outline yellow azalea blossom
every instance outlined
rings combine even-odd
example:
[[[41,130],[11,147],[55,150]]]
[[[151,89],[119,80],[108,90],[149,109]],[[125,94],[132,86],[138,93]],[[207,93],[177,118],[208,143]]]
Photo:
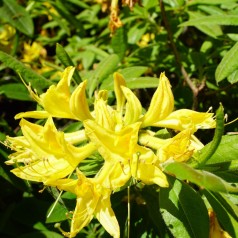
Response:
[[[12,39],[13,39],[14,36],[16,31],[12,26],[8,24],[4,24],[3,26],[3,23],[0,27],[0,45],[2,45],[6,46],[10,44]]]
[[[93,218],[95,216],[105,229],[112,237],[116,238],[120,238],[120,231],[118,223],[114,213],[112,209],[110,200],[111,190],[104,187],[101,185],[99,178],[87,178],[77,169],[77,179],[65,179],[54,181],[49,185],[55,186],[59,189],[72,192],[76,194],[77,198],[76,207],[73,214],[71,225],[71,229],[69,233],[64,232],[64,235],[68,237],[75,237],[79,231],[83,228],[88,225]]]
[[[142,107],[139,101],[132,91],[127,87],[124,79],[121,74],[115,73],[114,76],[114,89],[117,101],[117,110],[107,105],[107,92],[101,90],[96,96],[94,110],[90,112],[86,97],[86,85],[87,81],[83,81],[71,94],[70,89],[70,84],[74,71],[74,67],[67,67],[63,73],[61,79],[57,85],[53,85],[44,93],[39,96],[28,87],[31,95],[43,108],[43,111],[37,111],[21,113],[17,114],[15,118],[18,119],[24,117],[43,118],[47,118],[48,116],[72,119],[82,121],[89,119],[101,120],[101,125],[103,119],[105,123],[110,123],[105,127],[109,127],[113,130],[117,130],[126,125],[139,121],[141,122],[141,128],[145,128],[149,126],[165,127],[174,129],[179,131],[190,128],[194,132],[198,129],[214,128],[215,126],[214,114],[208,112],[204,113],[196,112],[191,110],[185,109],[174,111],[174,100],[169,81],[163,72],[160,76],[160,83],[152,98],[150,105],[147,111],[143,116],[142,111]]]
[[[147,111],[143,113],[142,106],[138,98],[126,85],[125,79],[118,73],[114,73],[114,89],[116,100],[116,106],[108,105],[108,91],[102,90],[95,92],[95,99],[92,111],[87,101],[86,94],[86,79],[73,89],[71,85],[71,80],[75,69],[71,67],[66,67],[58,84],[50,86],[46,92],[40,95],[29,86],[27,87],[32,97],[42,107],[42,111],[32,111],[19,113],[14,117],[21,120],[20,124],[23,135],[18,137],[8,137],[6,144],[16,152],[11,155],[8,164],[14,164],[18,166],[11,171],[19,177],[28,180],[42,182],[48,186],[55,186],[63,190],[75,193],[77,197],[77,203],[73,215],[70,232],[64,234],[72,238],[95,217],[114,238],[120,236],[118,223],[112,210],[110,200],[111,193],[123,188],[130,181],[140,181],[147,185],[155,184],[161,187],[169,186],[167,178],[162,169],[164,163],[168,160],[183,162],[187,161],[193,153],[203,147],[201,143],[193,134],[200,128],[215,128],[215,121],[212,113],[201,113],[186,109],[174,111],[174,100],[170,83],[163,72],[160,76],[160,80]],[[96,152],[105,160],[102,166],[93,178],[88,178],[79,171],[80,162]],[[69,133],[65,133],[56,129],[52,117],[72,119],[83,123],[83,129]],[[156,138],[156,134],[150,131],[150,127],[162,127],[171,128],[179,132],[174,137],[167,139]],[[24,117],[39,118],[46,118],[47,120],[44,126],[37,125],[26,121]],[[74,179],[70,175],[76,171],[78,178]]]
[[[25,42],[24,43],[24,48],[22,61],[25,63],[31,63],[41,57],[45,58],[47,53],[43,46],[39,43],[37,42],[33,42],[31,45]]]
[[[191,131],[192,130],[188,129],[179,133],[175,136],[171,138],[167,139],[161,139],[153,136],[148,133],[141,133],[139,136],[139,143],[140,143],[155,150],[160,162],[164,162],[170,159],[181,162],[185,161],[189,159],[193,153],[195,148],[192,147],[191,140]]]
[[[47,183],[47,181],[62,178],[72,173],[81,161],[87,157],[95,151],[95,146],[91,143],[81,147],[75,147],[65,139],[63,132],[57,131],[51,118],[49,118],[44,127],[29,122],[23,119],[21,120],[20,124],[23,134],[23,136],[13,138],[9,137],[7,139],[6,144],[16,152],[9,156],[10,160],[6,162],[9,164],[17,163],[17,167],[11,171],[17,176],[23,179]]]
[[[98,175],[107,178],[102,182],[106,188],[107,187],[113,190],[124,186],[131,177],[137,180],[139,180],[146,184],[151,184],[155,183],[162,187],[169,186],[166,177],[161,170],[160,167],[155,165],[158,160],[157,156],[150,150],[137,144],[138,138],[138,129],[140,125],[139,122],[126,126],[121,130],[117,132],[113,132],[104,128],[100,127],[97,123],[92,120],[85,120],[84,124],[86,132],[91,142],[95,144],[99,152],[105,160],[105,163]],[[105,172],[108,176],[102,176]]]

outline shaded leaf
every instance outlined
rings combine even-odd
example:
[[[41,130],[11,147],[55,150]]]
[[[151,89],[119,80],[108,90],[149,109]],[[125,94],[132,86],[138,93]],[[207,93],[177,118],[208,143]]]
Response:
[[[14,0],[3,0],[3,5],[0,9],[0,18],[8,22],[17,29],[21,32],[29,36],[31,36],[33,35],[34,27],[33,22],[29,13],[23,7],[16,3],[18,2]]]
[[[116,69],[118,66],[120,60],[118,56],[119,55],[113,54],[103,59],[105,60],[101,61],[97,67],[93,72],[88,80],[88,84],[89,94],[90,98],[93,94],[93,93],[97,86],[98,85],[106,78],[111,74],[116,71]]]
[[[237,237],[238,235],[238,221],[236,217],[232,216],[233,215],[229,212],[229,208],[227,211],[227,206],[229,206],[229,204],[227,205],[225,200],[221,201],[219,197],[219,194],[214,193],[204,190],[203,192],[216,214],[218,219],[224,230],[228,232],[231,236],[232,237]]]
[[[160,203],[160,209],[165,222],[167,226],[170,230],[174,237],[192,238],[209,237],[209,222],[208,213],[205,205],[202,199],[191,187],[184,183],[172,177],[167,177],[170,184],[170,188],[161,188],[159,197]]]
[[[111,41],[111,45],[114,52],[114,53],[118,55],[120,59],[124,59],[123,58],[126,52],[127,48],[127,38],[126,34],[125,29],[124,27],[120,27],[113,36]]]
[[[52,83],[42,76],[38,74],[30,68],[25,66],[22,62],[19,61],[15,58],[1,51],[0,52],[0,61],[4,63],[4,65],[5,65],[21,75],[24,81],[28,82],[26,83],[31,83],[32,87],[36,89],[40,92],[43,89],[51,85],[51,84]]]
[[[58,233],[50,231],[34,231],[36,232],[32,232],[17,236],[19,237],[17,238],[33,238],[31,237],[38,238],[63,238],[64,236]]]
[[[67,53],[64,49],[63,46],[58,43],[57,42],[56,49],[56,54],[59,59],[64,66],[66,67],[70,66],[74,66],[74,64],[71,59]],[[82,80],[77,70],[75,70],[74,73],[73,77],[75,80],[78,85]]]
[[[222,35],[223,31],[222,33],[221,27],[217,24],[211,25],[208,24],[204,25],[195,25],[195,27],[204,33],[214,38],[218,38],[216,37]],[[204,15],[198,12],[192,12],[190,11],[188,12],[191,20],[200,19],[202,17],[204,17]]]
[[[17,83],[11,83],[9,84],[1,85],[0,88],[0,95],[3,94],[10,99],[13,99],[25,101],[32,101],[31,96],[30,98],[29,93],[27,89],[23,84]]]

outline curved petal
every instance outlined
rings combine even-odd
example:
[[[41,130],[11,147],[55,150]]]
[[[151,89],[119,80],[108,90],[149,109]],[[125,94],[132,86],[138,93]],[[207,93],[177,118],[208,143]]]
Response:
[[[154,123],[153,126],[170,128],[173,129],[181,131],[185,129],[190,129],[194,132],[199,129],[206,129],[213,128],[217,125],[214,119],[214,114],[205,112],[205,113],[193,111],[193,110],[184,109],[180,109],[173,112],[165,118],[164,119]]]
[[[126,83],[124,77],[120,74],[116,72],[116,73],[113,74],[114,80],[114,91],[116,96],[117,106],[117,111],[121,113],[122,114],[126,98],[125,97],[123,92],[122,91],[121,85],[122,86],[126,86]]]
[[[121,159],[125,158],[126,160],[133,153],[135,145],[137,144],[138,134],[139,127],[141,123],[135,123],[125,127],[120,131],[116,132],[109,130],[107,130],[98,125],[95,121],[90,120],[86,120],[85,122],[84,120],[84,125],[86,134],[89,138],[98,148],[99,152],[104,158],[106,160],[113,157],[109,153],[113,153],[115,157],[118,156],[122,156]]]
[[[46,118],[50,117],[50,114],[48,112],[44,111],[29,111],[27,112],[22,112],[15,115],[14,119],[29,118],[43,119]]]
[[[135,151],[137,151],[133,156],[133,158],[131,162],[131,173],[134,178],[138,180],[140,180],[144,183],[149,185],[154,183],[160,186],[161,187],[167,187],[168,183],[167,179],[165,175],[160,168],[155,165],[158,160],[157,156],[149,149],[138,145]]]
[[[50,180],[54,180],[66,177],[68,175],[73,172],[75,168],[70,165],[64,158],[60,159],[57,159],[52,156],[52,157],[45,158],[41,158],[41,159],[33,163],[26,164],[25,166],[20,166],[10,171],[13,173],[18,177],[27,180],[39,182],[48,183]]]
[[[75,90],[71,96],[70,101],[70,110],[73,114],[78,120],[82,121],[86,119],[93,119],[92,115],[91,115],[87,101],[85,92],[87,81],[83,81],[83,82],[79,84],[79,85]]]
[[[70,89],[69,87],[71,78],[72,78],[74,72],[74,68],[72,67],[67,67],[64,71],[61,79],[57,85],[52,85],[44,94],[40,95],[41,101],[42,101],[42,105],[47,112],[53,117],[59,117],[64,118],[77,119],[71,112],[69,103],[71,94],[70,93]]]
[[[114,130],[115,125],[116,121],[113,119],[115,119],[113,115],[114,111],[113,110],[110,106],[107,105],[107,93],[104,92],[106,91],[101,90],[98,94],[95,100],[94,108],[95,110],[95,121],[101,126],[106,129],[109,129]]]
[[[120,230],[118,222],[114,213],[111,207],[110,196],[109,196],[110,194],[106,195],[103,195],[105,196],[101,199],[100,199],[97,207],[95,213],[96,217],[98,220],[109,234],[113,237],[115,238],[119,238],[120,236]]]
[[[168,79],[167,78],[164,73],[161,73],[160,78],[159,86],[158,87],[152,98],[149,108],[145,115],[144,115],[142,123],[142,127],[146,127],[152,125],[157,122],[165,118],[172,112],[174,105],[174,100],[173,95],[171,90],[171,86]]]
[[[123,93],[127,101],[126,105],[126,109],[125,113],[124,120],[125,125],[127,125],[137,122],[140,116],[141,116],[142,108],[141,104],[137,97],[135,95],[130,89],[123,86],[121,86]]]

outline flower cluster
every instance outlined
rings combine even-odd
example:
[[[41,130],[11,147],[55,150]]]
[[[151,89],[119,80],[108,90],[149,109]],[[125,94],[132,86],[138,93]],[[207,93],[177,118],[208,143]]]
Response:
[[[77,233],[91,221],[94,215],[110,235],[116,238],[120,236],[120,229],[116,218],[111,206],[110,195],[127,184],[132,179],[141,182],[146,185],[155,184],[161,187],[169,186],[166,176],[163,171],[163,163],[169,160],[184,162],[188,160],[194,152],[202,148],[202,143],[193,135],[198,129],[215,128],[215,122],[213,113],[202,113],[184,109],[174,111],[174,100],[169,81],[164,73],[161,74],[159,84],[153,96],[149,107],[146,113],[136,95],[126,86],[125,78],[118,73],[114,73],[114,89],[116,100],[116,106],[108,106],[108,91],[102,90],[95,93],[95,98],[93,110],[88,104],[86,94],[86,87],[87,81],[83,81],[72,91],[71,81],[74,71],[74,67],[67,67],[63,73],[61,79],[57,85],[53,85],[44,93],[39,95],[28,86],[31,95],[44,110],[24,112],[16,115],[15,119],[21,119],[20,124],[22,131],[22,136],[7,138],[6,143],[15,152],[9,156],[8,164],[17,164],[17,168],[11,170],[15,175],[23,179],[40,182],[47,186],[54,186],[61,190],[72,192],[77,196],[76,208],[73,213],[70,232],[63,234],[69,237],[75,237]],[[103,165],[94,177],[87,177],[79,168],[80,163],[94,153],[99,153],[103,159]],[[84,128],[75,132],[65,133],[56,128],[53,118],[66,118],[81,121]],[[176,132],[174,137],[165,139],[159,138],[154,131],[149,128],[153,127],[164,128],[171,128]],[[43,126],[26,121],[27,117],[39,119],[45,118],[47,123]]]

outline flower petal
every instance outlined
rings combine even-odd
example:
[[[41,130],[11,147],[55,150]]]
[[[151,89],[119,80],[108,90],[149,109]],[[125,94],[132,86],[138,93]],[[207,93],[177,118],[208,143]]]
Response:
[[[92,119],[92,115],[91,115],[87,101],[85,92],[87,81],[82,81],[84,82],[80,83],[71,96],[70,101],[70,110],[73,114],[78,120],[82,121],[86,119]]]
[[[100,200],[95,212],[96,217],[98,220],[109,234],[113,237],[115,238],[119,238],[120,236],[120,230],[118,222],[114,213],[111,207],[110,197],[108,193],[108,196],[105,196],[101,199]]]
[[[167,78],[164,73],[161,73],[160,78],[159,86],[158,87],[152,98],[149,108],[145,115],[144,115],[142,123],[142,127],[146,127],[155,123],[163,119],[169,115],[172,111],[174,106],[174,100],[173,95],[171,90],[171,86],[168,79]]]
[[[120,74],[116,72],[116,73],[113,74],[114,80],[114,91],[116,96],[117,104],[117,111],[121,113],[122,114],[125,102],[126,99],[122,90],[121,86],[126,86],[126,83],[124,77]]]
[[[71,78],[72,78],[74,72],[74,68],[72,67],[67,67],[63,73],[61,79],[57,85],[52,85],[44,94],[40,95],[41,101],[42,101],[42,105],[47,112],[53,117],[59,117],[64,118],[77,119],[73,113],[71,112],[69,104],[70,98],[70,89],[69,87]]]
[[[142,111],[142,107],[140,102],[133,92],[128,88],[123,86],[121,86],[123,93],[127,101],[126,105],[126,109],[125,113],[124,120],[125,125],[128,125],[134,123],[138,120],[140,116]]]
[[[180,109],[173,112],[165,118],[164,119],[154,123],[153,126],[170,128],[173,129],[181,131],[182,130],[190,128],[194,132],[198,130],[199,129],[205,129],[214,128],[216,124],[215,120],[214,119],[214,114],[205,112],[205,113],[193,111],[193,110],[184,109]]]
[[[138,137],[138,131],[141,123],[140,122],[129,125],[125,127],[121,130],[117,132],[112,131],[104,128],[99,125],[94,121],[90,120],[86,120],[85,122],[84,120],[84,125],[86,134],[89,138],[97,147],[99,152],[104,158],[106,160],[114,156],[109,155],[111,154],[109,153],[113,153],[115,157],[122,156],[121,159],[126,159],[127,161],[129,156],[133,153],[135,145],[136,145]],[[115,161],[121,161],[116,159],[115,159]]]

